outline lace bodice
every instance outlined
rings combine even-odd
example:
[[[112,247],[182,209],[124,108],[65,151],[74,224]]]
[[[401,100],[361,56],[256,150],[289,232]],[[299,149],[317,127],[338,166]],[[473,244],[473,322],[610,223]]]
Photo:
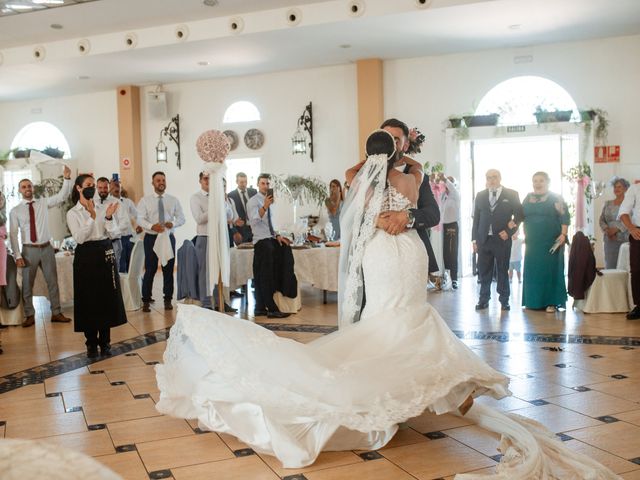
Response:
[[[393,185],[389,185],[384,192],[384,196],[382,205],[381,212],[392,211],[400,211],[405,210],[417,207],[408,198],[396,189]]]

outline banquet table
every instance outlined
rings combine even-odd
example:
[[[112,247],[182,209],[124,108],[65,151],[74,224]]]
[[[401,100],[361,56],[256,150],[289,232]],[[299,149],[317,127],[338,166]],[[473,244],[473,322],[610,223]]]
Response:
[[[338,265],[340,253],[340,247],[320,247],[316,248],[293,249],[294,263],[294,271],[299,283],[306,283],[324,291],[336,292],[338,288]],[[230,278],[230,288],[235,289],[246,284],[249,279],[253,278],[253,249],[244,249],[232,248],[230,258],[231,265]]]

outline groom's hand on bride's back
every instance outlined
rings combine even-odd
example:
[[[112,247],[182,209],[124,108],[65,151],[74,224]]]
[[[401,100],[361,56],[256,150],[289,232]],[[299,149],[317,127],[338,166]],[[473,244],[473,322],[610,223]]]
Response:
[[[388,211],[379,215],[376,226],[391,235],[397,235],[407,230],[408,218],[406,211]]]

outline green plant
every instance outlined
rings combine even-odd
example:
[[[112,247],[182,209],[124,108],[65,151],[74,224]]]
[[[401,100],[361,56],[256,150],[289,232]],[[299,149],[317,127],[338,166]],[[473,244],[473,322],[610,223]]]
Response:
[[[40,152],[53,158],[55,158],[60,159],[64,157],[65,152],[55,147],[49,146],[48,146],[42,150]]]
[[[444,165],[440,162],[435,163],[433,166],[428,161],[423,164],[423,168],[425,175],[430,175],[434,174],[443,173],[444,171]]]
[[[63,182],[64,180],[62,175],[56,178],[50,178],[44,179],[39,183],[33,185],[33,194],[35,198],[48,197],[55,195],[62,189]],[[71,200],[71,194],[63,203],[61,207],[64,213],[74,206]]]
[[[274,188],[279,192],[283,194],[292,201],[301,200],[321,207],[328,196],[327,184],[319,178],[311,177],[305,177],[297,175],[275,175],[271,177]]]
[[[608,112],[602,109],[594,109],[595,115],[595,120],[594,139],[596,144],[601,145],[606,144],[608,133],[609,122],[608,117]]]

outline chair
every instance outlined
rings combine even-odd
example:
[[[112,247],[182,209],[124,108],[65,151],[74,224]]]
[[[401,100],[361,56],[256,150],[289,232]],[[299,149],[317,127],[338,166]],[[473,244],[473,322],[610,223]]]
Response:
[[[145,256],[144,251],[144,244],[142,240],[137,240],[133,247],[130,259],[129,271],[126,273],[120,273],[120,278],[121,288],[125,309],[127,311],[134,311],[140,309],[142,305],[141,290],[142,274]]]

